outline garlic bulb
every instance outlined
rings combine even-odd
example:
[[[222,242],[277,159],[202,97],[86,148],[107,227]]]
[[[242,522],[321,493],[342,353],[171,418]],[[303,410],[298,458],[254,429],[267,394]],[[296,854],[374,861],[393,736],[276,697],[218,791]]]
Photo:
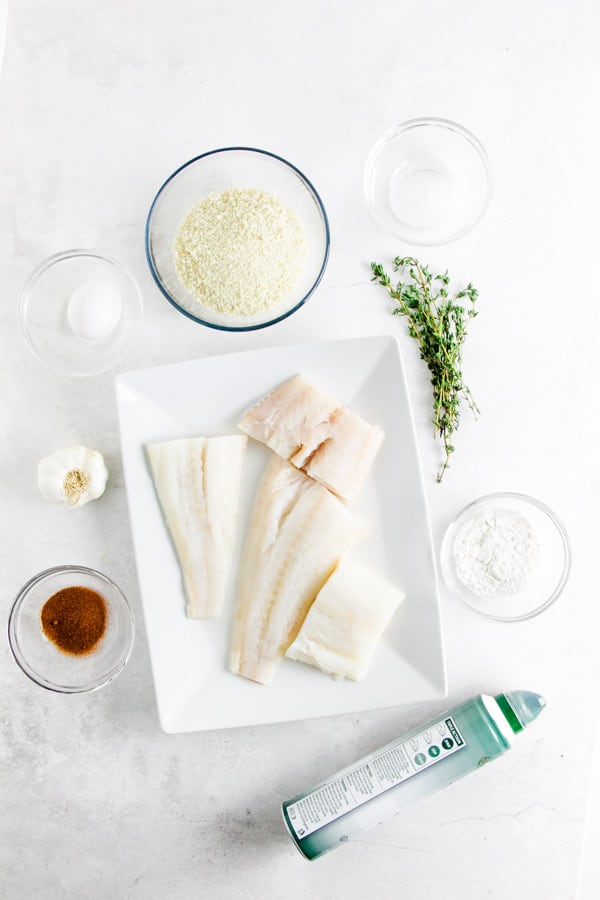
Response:
[[[108,471],[101,453],[82,446],[75,446],[60,450],[40,461],[38,465],[38,488],[46,499],[64,502],[73,507],[81,506],[103,494],[108,477]]]

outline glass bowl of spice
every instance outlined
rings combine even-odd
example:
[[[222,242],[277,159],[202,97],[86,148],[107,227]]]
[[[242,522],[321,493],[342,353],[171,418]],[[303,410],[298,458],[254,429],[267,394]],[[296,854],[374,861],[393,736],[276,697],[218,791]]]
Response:
[[[204,153],[180,166],[162,185],[152,203],[146,223],[146,254],[152,277],[167,300],[188,318],[213,328],[230,331],[249,331],[275,324],[298,310],[316,289],[325,271],[329,253],[329,224],[323,204],[313,185],[293,164],[274,154],[257,148],[229,147]]]
[[[116,584],[102,573],[86,567],[65,565],[45,570],[29,580],[19,592],[11,610],[8,626],[9,646],[18,665],[37,684],[47,689],[62,693],[80,693],[93,691],[111,682],[126,665],[132,650],[134,634],[134,620],[126,599]]]
[[[570,570],[570,548],[566,530],[557,515],[542,502],[524,494],[509,492],[500,492],[484,496],[465,507],[448,527],[441,547],[441,571],[448,589],[479,615],[495,621],[516,622],[537,616],[553,604],[562,592],[568,579]]]

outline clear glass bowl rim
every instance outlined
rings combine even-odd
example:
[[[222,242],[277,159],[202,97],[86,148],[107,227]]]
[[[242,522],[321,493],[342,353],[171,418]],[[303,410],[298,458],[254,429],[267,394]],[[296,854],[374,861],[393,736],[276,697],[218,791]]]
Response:
[[[32,340],[27,325],[27,312],[29,297],[34,286],[47,269],[59,262],[76,257],[89,257],[106,262],[118,269],[131,284],[135,293],[139,318],[138,332],[143,322],[143,305],[139,285],[131,273],[118,261],[93,249],[74,248],[58,252],[45,259],[35,267],[28,277],[20,293],[18,304],[18,315],[20,328],[30,350],[38,361],[51,370],[60,374],[72,377],[89,377],[88,373],[76,372],[71,372],[46,360]],[[100,374],[114,367],[119,363],[115,362],[108,367],[91,374]],[[132,334],[130,341],[123,349],[123,353],[131,344],[136,334]]]
[[[368,208],[379,224],[389,232],[388,226],[383,222],[371,200],[370,183],[378,155],[384,146],[405,132],[417,127],[430,126],[444,128],[458,134],[470,143],[479,155],[484,167],[487,184],[486,195],[477,214],[460,229],[441,239],[430,240],[407,237],[409,230],[402,234],[401,239],[412,245],[421,246],[442,246],[459,239],[469,232],[481,219],[489,207],[493,192],[493,178],[489,156],[481,140],[472,132],[464,126],[450,119],[429,116],[412,118],[392,127],[379,138],[370,150],[364,167],[363,180],[363,189]]]
[[[330,228],[326,210],[319,194],[314,186],[300,169],[280,155],[259,148],[244,146],[229,146],[205,152],[190,159],[181,165],[165,180],[154,197],[147,216],[145,230],[145,254],[152,278],[163,295],[178,311],[193,321],[216,330],[234,332],[241,332],[257,330],[273,325],[287,318],[303,306],[319,285],[327,266],[330,250]],[[159,198],[171,182],[185,169],[200,160],[213,155],[232,151],[240,151],[259,154],[276,160],[291,169],[300,179],[312,195],[316,202],[322,218],[325,232],[325,247],[322,263],[316,279],[304,297],[289,310],[275,318],[258,324],[239,326],[231,326],[209,322],[193,314],[181,306],[164,287],[152,259],[150,249],[150,229],[153,213]]]
[[[571,548],[567,532],[561,520],[551,508],[541,501],[529,495],[517,492],[506,491],[489,493],[480,497],[463,507],[446,528],[442,541],[440,552],[440,565],[444,582],[449,592],[475,613],[489,620],[505,623],[511,623],[527,620],[537,616],[549,608],[560,596],[569,578],[571,567]],[[465,519],[473,509],[491,501],[501,500],[506,498],[516,500],[536,507],[547,516],[555,527],[561,540],[564,554],[564,563],[560,577],[549,597],[543,603],[531,610],[518,616],[498,616],[487,613],[471,603],[456,589],[449,582],[445,573],[449,556],[451,535],[458,524]]]
[[[78,565],[62,565],[46,569],[31,577],[18,592],[10,611],[8,622],[8,641],[11,652],[16,663],[27,676],[34,682],[45,689],[58,693],[72,694],[77,693],[90,693],[104,687],[114,680],[127,664],[131,655],[134,643],[135,625],[134,617],[126,597],[116,583],[106,575],[92,568]],[[49,576],[61,572],[81,573],[98,578],[111,586],[122,600],[127,613],[130,626],[130,634],[128,644],[125,652],[120,659],[106,675],[94,682],[81,686],[70,686],[58,685],[45,678],[33,669],[22,654],[16,634],[16,623],[20,609],[30,589],[35,585]]]

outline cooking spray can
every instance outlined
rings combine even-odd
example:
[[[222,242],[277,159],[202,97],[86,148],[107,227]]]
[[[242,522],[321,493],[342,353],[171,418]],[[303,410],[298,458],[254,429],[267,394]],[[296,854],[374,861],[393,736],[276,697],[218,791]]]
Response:
[[[506,752],[512,745],[514,738],[539,715],[545,705],[544,697],[536,693],[518,690],[493,696],[479,695],[391,742],[307,791],[282,804],[284,821],[291,837],[305,858],[313,860],[399,812],[404,806],[434,793]]]

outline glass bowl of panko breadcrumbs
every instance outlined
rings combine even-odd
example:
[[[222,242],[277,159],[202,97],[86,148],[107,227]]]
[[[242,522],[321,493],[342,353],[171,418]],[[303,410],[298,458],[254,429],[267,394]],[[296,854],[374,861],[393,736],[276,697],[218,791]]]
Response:
[[[163,296],[180,312],[192,320],[216,329],[235,331],[253,330],[275,324],[298,310],[316,289],[326,268],[330,241],[327,214],[317,191],[301,171],[282,157],[257,148],[232,147],[206,152],[185,163],[166,179],[152,202],[146,223],[146,255],[152,275]]]

